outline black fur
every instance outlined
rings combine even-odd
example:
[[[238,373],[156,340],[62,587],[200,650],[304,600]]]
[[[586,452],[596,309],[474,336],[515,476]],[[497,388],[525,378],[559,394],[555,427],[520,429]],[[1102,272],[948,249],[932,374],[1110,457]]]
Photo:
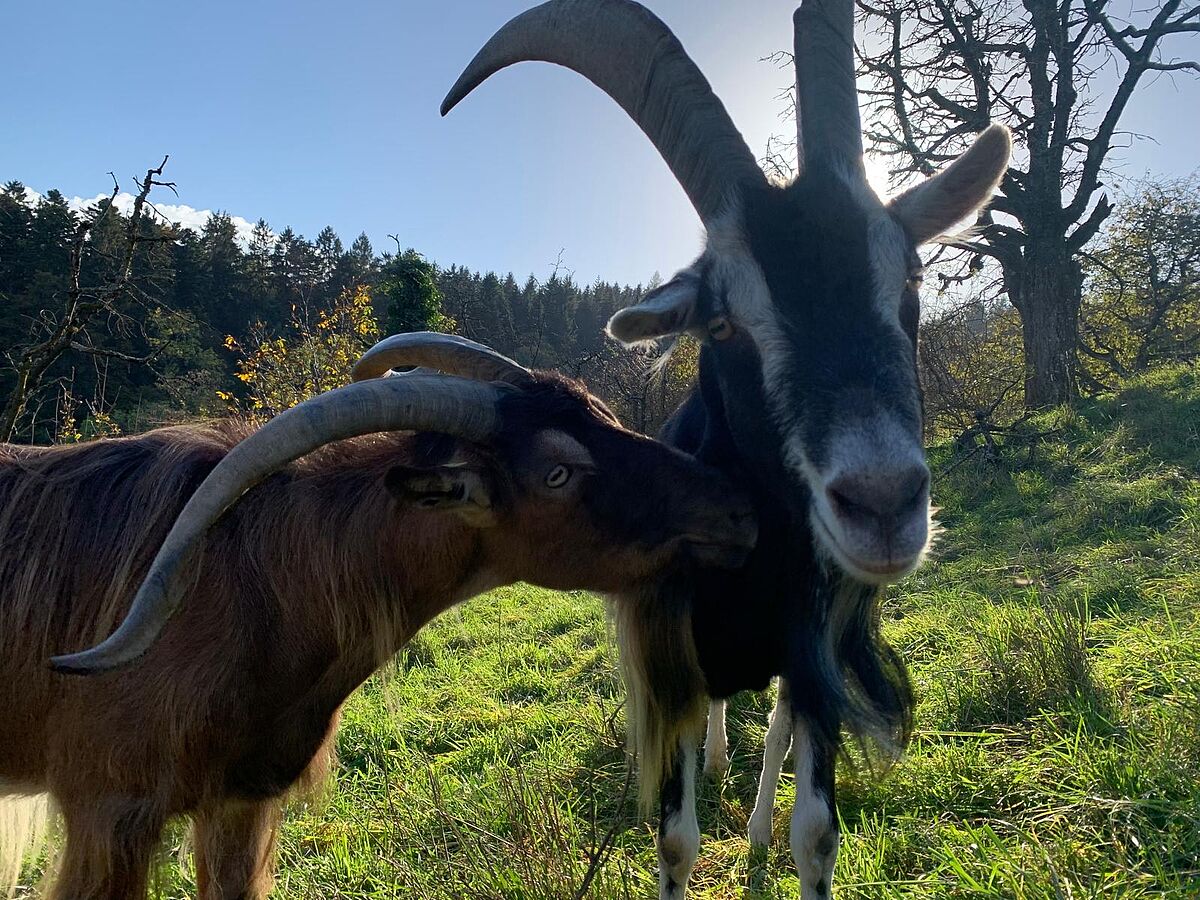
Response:
[[[906,744],[911,727],[912,689],[902,662],[880,634],[877,590],[857,585],[843,586],[841,573],[818,560],[806,518],[794,518],[775,490],[754,480],[744,485],[750,489],[759,512],[760,541],[745,567],[735,571],[696,570],[689,579],[692,636],[710,697],[726,698],[742,690],[763,690],[773,676],[786,675],[792,684],[793,709],[814,725],[814,739],[839,748],[843,725],[858,739],[870,744],[885,736],[894,750]],[[694,397],[684,404],[662,433],[668,443],[685,435],[705,434],[711,441],[710,447],[727,447],[732,439]],[[835,602],[853,603],[831,661],[825,651]],[[731,460],[708,457],[708,448],[697,446],[699,458],[727,471]],[[737,476],[746,480],[746,471],[738,467]],[[680,590],[680,578],[674,579],[674,590]]]
[[[904,746],[911,728],[912,691],[903,663],[879,633],[879,590],[852,582],[832,563],[819,558],[809,523],[810,488],[781,461],[782,434],[766,403],[758,350],[748,337],[736,335],[726,341],[707,343],[701,351],[699,383],[662,431],[661,438],[740,480],[754,496],[760,523],[759,545],[744,568],[735,572],[697,571],[689,581],[692,635],[710,695],[721,699],[739,691],[764,689],[772,676],[785,675],[791,680],[794,711],[812,724],[816,743],[836,751],[844,727],[865,745],[881,745],[888,755]],[[789,189],[769,188],[745,198],[744,229],[751,252],[762,269],[792,350],[784,387],[811,461],[823,464],[831,425],[841,417],[864,415],[883,407],[919,436],[922,412],[916,372],[917,295],[908,290],[901,302],[901,330],[878,314],[868,256],[866,216],[836,174],[813,169]],[[724,300],[713,294],[706,280],[699,300],[703,315],[719,313]]]

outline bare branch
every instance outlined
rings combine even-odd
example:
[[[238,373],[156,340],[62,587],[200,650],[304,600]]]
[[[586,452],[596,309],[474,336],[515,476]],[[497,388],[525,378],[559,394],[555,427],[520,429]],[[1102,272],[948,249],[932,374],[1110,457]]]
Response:
[[[1102,195],[1086,220],[1079,225],[1067,237],[1067,243],[1073,252],[1077,252],[1091,240],[1098,233],[1100,228],[1112,211],[1112,205],[1106,195]]]
[[[154,360],[167,345],[165,344],[158,346],[149,353],[141,356],[128,354],[112,349],[99,348],[92,345],[73,341],[68,347],[72,350],[86,355],[109,359],[116,359],[122,361],[139,364],[145,364]]]
[[[163,239],[141,234],[147,197],[155,186],[174,187],[171,182],[159,181],[169,157],[165,156],[157,167],[148,169],[145,178],[137,182],[139,190],[127,220],[114,274],[107,283],[92,287],[82,285],[83,263],[89,247],[88,240],[96,225],[105,217],[117,214],[115,203],[121,187],[113,175],[113,189],[106,202],[99,205],[94,215],[85,215],[76,226],[69,253],[68,287],[63,311],[57,319],[45,318],[49,331],[46,337],[14,355],[15,384],[0,416],[0,443],[11,440],[30,396],[37,391],[48,372],[63,355],[73,350],[97,357],[116,358],[132,362],[144,362],[140,358],[82,343],[78,339],[95,317],[101,314],[120,316],[115,304],[131,291],[134,259],[140,244]]]

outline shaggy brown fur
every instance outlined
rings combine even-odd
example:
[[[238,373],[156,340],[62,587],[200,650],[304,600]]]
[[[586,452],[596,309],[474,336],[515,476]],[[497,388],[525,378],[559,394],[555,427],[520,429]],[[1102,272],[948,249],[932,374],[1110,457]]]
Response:
[[[445,539],[455,523],[420,522],[431,556],[424,585],[403,577],[396,547],[415,544],[413,516],[398,517],[381,482],[408,438],[369,438],[315,455],[253,491],[216,527],[186,576],[196,594],[168,628],[155,652],[134,669],[90,679],[57,677],[44,665],[48,655],[93,644],[114,629],[179,508],[209,470],[245,432],[245,426],[167,429],[139,438],[65,448],[4,448],[0,457],[0,707],[6,711],[0,742],[0,776],[52,792],[66,817],[67,846],[55,895],[65,898],[138,897],[144,890],[146,862],[167,816],[196,810],[197,863],[204,897],[238,897],[215,886],[244,873],[246,896],[263,896],[270,883],[270,856],[279,796],[309,768],[324,769],[335,715],[344,697],[376,667],[385,648],[397,646],[438,611],[434,596],[454,597],[470,549]],[[220,849],[254,846],[253,863],[237,850],[220,859]]]
[[[328,762],[339,710],[347,696],[424,624],[452,604],[496,585],[524,579],[555,587],[625,590],[662,569],[679,551],[682,533],[713,528],[714,516],[739,517],[749,508],[709,471],[654,442],[622,430],[598,410],[567,402],[551,424],[590,448],[597,466],[573,502],[555,504],[521,487],[518,470],[548,423],[509,425],[498,447],[458,446],[458,458],[493,480],[496,527],[474,527],[453,512],[430,512],[398,501],[385,486],[389,473],[420,458],[421,435],[377,435],[331,444],[279,472],[249,492],[214,526],[177,583],[185,601],[149,654],[127,669],[87,678],[54,675],[46,666],[47,656],[93,645],[119,623],[161,540],[189,495],[250,426],[233,423],[163,429],[138,437],[56,448],[0,446],[0,767],[0,785],[52,793],[65,819],[67,846],[53,896],[67,900],[125,900],[143,897],[149,859],[168,817],[191,814],[202,900],[264,897],[269,889],[281,797],[296,784],[319,779]],[[622,469],[623,460],[645,470],[640,478]]]

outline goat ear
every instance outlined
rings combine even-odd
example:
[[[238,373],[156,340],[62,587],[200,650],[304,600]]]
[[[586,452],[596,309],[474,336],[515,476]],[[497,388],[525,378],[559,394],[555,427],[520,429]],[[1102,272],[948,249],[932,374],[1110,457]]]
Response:
[[[980,134],[970,148],[940,172],[895,198],[889,205],[890,212],[904,227],[914,242],[920,244],[946,233],[955,225],[977,212],[990,200],[1007,168],[1011,152],[1012,142],[1009,130],[1003,125],[993,124]]]
[[[385,478],[385,487],[403,503],[415,509],[454,512],[477,527],[484,527],[494,523],[491,496],[484,477],[478,470],[459,467],[436,467],[422,468],[406,466],[396,466],[389,470]]]
[[[608,322],[607,331],[610,336],[628,346],[687,331],[694,326],[700,287],[700,275],[691,269],[679,273],[669,281],[652,291],[637,305],[618,310]]]

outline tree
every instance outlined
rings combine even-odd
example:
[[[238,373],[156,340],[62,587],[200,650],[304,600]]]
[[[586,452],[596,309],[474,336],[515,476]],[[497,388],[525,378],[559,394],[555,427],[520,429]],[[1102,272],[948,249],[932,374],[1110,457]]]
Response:
[[[1005,122],[1013,130],[1020,151],[1002,184],[1003,194],[981,218],[979,237],[958,244],[974,257],[994,260],[1002,272],[1004,292],[1020,314],[1025,355],[1025,404],[1032,408],[1071,400],[1077,394],[1077,346],[1082,287],[1081,250],[1095,237],[1113,208],[1101,189],[1121,118],[1143,77],[1156,72],[1200,72],[1200,63],[1167,57],[1164,52],[1173,36],[1200,31],[1200,5],[1168,0],[1130,12],[1130,20],[1118,20],[1110,0],[858,0],[870,32],[859,59],[873,87],[866,93],[871,117],[867,135],[875,150],[890,159],[893,177],[900,181],[913,174],[927,175],[952,158],[991,121]]]
[[[327,308],[317,310],[310,318],[297,308],[284,336],[280,336],[261,325],[255,326],[244,343],[231,336],[226,338],[226,348],[238,352],[237,378],[247,386],[249,394],[248,411],[253,415],[272,416],[315,395],[348,384],[353,363],[378,339],[378,330],[372,310],[372,299],[368,288],[362,286],[344,292]],[[231,392],[217,392],[221,399],[236,406],[237,400]]]
[[[392,333],[409,331],[428,330],[448,332],[454,330],[455,322],[442,311],[442,300],[436,283],[437,273],[436,267],[415,250],[410,248],[394,255],[386,254],[376,287],[386,301],[388,331]]]
[[[341,265],[346,283],[356,285],[365,283],[373,276],[376,266],[375,255],[370,240],[364,231],[356,238],[342,260]]]
[[[623,348],[602,338],[603,324],[615,310],[635,302],[644,288],[600,282],[581,288],[559,262],[544,280],[478,272],[458,265],[440,269],[411,248],[377,258],[367,237],[361,234],[347,250],[329,227],[310,243],[288,227],[277,234],[260,218],[244,244],[232,217],[217,212],[198,230],[166,227],[152,220],[150,203],[135,204],[138,226],[117,210],[112,197],[83,213],[75,213],[61,193],[51,190],[39,199],[14,181],[0,188],[0,347],[9,348],[9,367],[0,366],[0,397],[10,396],[22,354],[41,346],[63,319],[62,305],[78,293],[77,312],[95,308],[66,349],[33,379],[19,431],[30,439],[73,440],[211,413],[221,407],[220,394],[259,411],[276,411],[316,391],[345,383],[352,359],[376,337],[375,323],[390,320],[390,330],[457,330],[527,364],[551,366],[582,375],[635,427],[654,430],[681,395],[694,367],[694,347],[679,347],[656,379],[648,376],[657,353]],[[100,308],[87,305],[102,294],[108,300]],[[229,389],[235,377],[245,386],[237,392]]]
[[[446,314],[454,320],[458,333],[471,338],[488,342],[491,338],[481,320],[479,305],[479,296],[480,276],[463,267],[452,265],[447,269],[434,269],[435,287],[440,296],[442,308]]]
[[[281,324],[290,320],[296,310],[307,310],[316,280],[317,263],[312,244],[287,226],[278,236],[273,246],[271,258],[272,290],[275,306],[274,315],[268,317],[269,324]]]
[[[153,389],[138,393],[137,402],[113,410],[112,415],[128,433],[136,433],[148,425],[185,421],[191,418],[213,414],[220,409],[218,390],[228,383],[231,368],[224,365],[212,337],[212,329],[201,324],[191,311],[163,306],[150,311],[144,328],[158,351],[153,361],[154,377]]]
[[[132,362],[146,362],[122,352],[98,347],[87,338],[87,327],[96,319],[102,317],[120,317],[119,303],[134,289],[134,262],[143,244],[173,239],[173,235],[152,229],[146,215],[147,199],[154,186],[175,187],[172,183],[159,180],[167,161],[165,156],[161,164],[149,170],[137,185],[139,189],[129,216],[121,222],[115,204],[120,185],[115,184],[111,196],[77,224],[70,241],[66,284],[59,309],[43,309],[33,342],[19,347],[9,354],[14,377],[9,397],[0,416],[0,442],[10,442],[31,395],[39,389],[48,371],[69,351],[100,359],[122,359]],[[107,227],[119,230],[120,238],[100,262],[111,269],[105,277],[94,284],[85,281],[84,268],[95,261],[103,242],[93,233]]]
[[[498,275],[493,272],[488,272],[479,283],[478,292],[480,333],[487,336],[486,342],[502,352],[510,354],[515,351],[515,339],[511,309],[507,303],[505,289]]]
[[[246,292],[245,259],[238,242],[237,227],[229,213],[213,212],[207,220],[200,235],[202,296],[208,320],[220,333],[239,332],[249,324],[251,317],[242,301]]]
[[[33,215],[26,202],[24,185],[17,181],[10,181],[0,191],[0,291],[6,292],[21,288],[28,280],[29,258],[28,247],[31,237]],[[0,292],[0,299],[6,295]]]
[[[640,347],[624,347],[613,341],[606,341],[593,351],[564,363],[564,368],[573,376],[586,380],[590,389],[605,400],[626,426],[643,433],[655,434],[689,393],[698,375],[699,346],[691,337],[683,336],[674,343],[668,354],[664,355],[656,348]]]
[[[578,292],[570,274],[561,274],[557,266],[547,281],[540,286],[542,321],[541,325],[542,353],[537,364],[548,366],[562,365],[574,356],[576,338],[574,316]]]
[[[1200,177],[1185,179],[1147,184],[1134,196],[1118,205],[1113,221],[1098,245],[1084,258],[1085,289],[1081,320],[1082,379],[1090,387],[1109,390],[1115,378],[1125,378],[1156,365],[1196,357],[1200,352]]]
[[[0,321],[0,346],[13,346],[23,339],[28,326],[26,320],[30,312],[27,293],[35,272],[32,249],[34,212],[28,204],[24,185],[15,180],[6,184],[0,192],[0,307],[6,313]]]
[[[266,297],[269,291],[269,283],[271,271],[271,257],[275,238],[266,219],[259,218],[253,228],[247,247],[245,269],[253,290],[260,296]]]
[[[44,271],[56,270],[65,272],[70,258],[70,246],[80,219],[71,210],[65,197],[57,190],[50,190],[36,205],[30,227],[30,243],[31,263],[34,268]]]
[[[318,234],[313,246],[316,265],[316,278],[321,290],[322,301],[335,299],[349,285],[339,284],[339,265],[345,253],[342,241],[331,226],[326,226]]]

